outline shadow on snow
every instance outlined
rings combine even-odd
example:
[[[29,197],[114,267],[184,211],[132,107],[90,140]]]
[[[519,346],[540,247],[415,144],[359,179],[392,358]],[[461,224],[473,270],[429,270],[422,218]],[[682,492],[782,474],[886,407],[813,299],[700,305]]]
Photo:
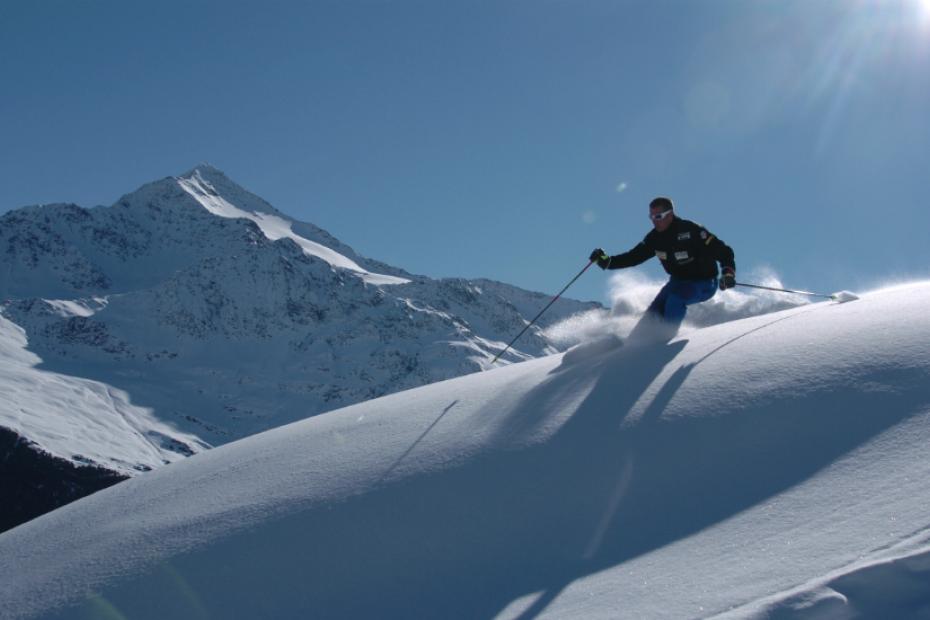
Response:
[[[449,470],[386,484],[341,505],[290,515],[272,527],[238,535],[208,548],[209,560],[198,562],[198,551],[171,561],[206,608],[215,614],[278,614],[277,601],[320,617],[412,617],[485,618],[495,616],[520,597],[538,593],[518,614],[522,620],[538,616],[574,581],[675,542],[745,510],[801,482],[914,411],[913,395],[846,394],[828,386],[822,392],[798,397],[782,393],[765,407],[742,410],[738,404],[718,415],[662,419],[663,412],[700,361],[676,368],[637,421],[626,419],[631,408],[687,343],[633,343],[592,346],[585,354],[566,355],[562,365],[526,394],[510,416],[497,421],[494,449]],[[121,589],[110,602],[140,608],[132,587]],[[164,607],[185,604],[182,597],[151,606],[162,617],[185,610]],[[449,403],[401,460],[446,416],[453,415],[457,401]],[[248,586],[232,590],[226,583],[248,574]],[[489,407],[487,419],[500,414]]]

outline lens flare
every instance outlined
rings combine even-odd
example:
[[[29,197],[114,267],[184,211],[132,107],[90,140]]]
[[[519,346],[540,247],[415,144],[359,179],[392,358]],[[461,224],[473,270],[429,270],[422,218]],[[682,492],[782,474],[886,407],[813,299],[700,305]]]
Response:
[[[922,59],[927,57],[927,49],[930,45],[930,0],[852,0],[842,4],[830,29],[825,32],[809,63],[803,79],[810,107],[823,109],[824,115],[816,142],[817,155],[826,155],[841,129],[841,119],[845,117],[856,100],[879,84],[886,89],[896,82],[910,82],[925,71]]]

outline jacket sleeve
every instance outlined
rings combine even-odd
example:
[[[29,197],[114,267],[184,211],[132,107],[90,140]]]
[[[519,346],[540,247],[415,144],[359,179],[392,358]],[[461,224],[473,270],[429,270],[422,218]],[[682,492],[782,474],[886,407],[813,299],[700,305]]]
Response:
[[[605,269],[617,269],[635,266],[644,262],[655,255],[654,251],[648,243],[648,239],[645,239],[628,252],[609,257]]]
[[[735,256],[733,251],[728,245],[705,229],[701,228],[700,238],[710,256],[720,263],[721,267],[733,269],[734,273],[736,269],[735,262]]]

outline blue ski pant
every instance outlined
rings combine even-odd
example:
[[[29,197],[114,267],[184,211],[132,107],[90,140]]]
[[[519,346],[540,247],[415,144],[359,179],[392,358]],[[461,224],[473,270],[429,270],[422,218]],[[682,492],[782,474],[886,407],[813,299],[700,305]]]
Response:
[[[686,306],[702,302],[711,299],[719,287],[717,278],[697,280],[683,280],[672,278],[665,284],[646,311],[663,319],[668,323],[679,326],[685,317],[686,311]]]

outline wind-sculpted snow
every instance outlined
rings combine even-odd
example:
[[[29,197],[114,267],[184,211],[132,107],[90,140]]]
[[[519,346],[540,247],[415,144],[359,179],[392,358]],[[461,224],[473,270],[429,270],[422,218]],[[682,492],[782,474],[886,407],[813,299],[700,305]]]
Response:
[[[753,602],[725,615],[732,618],[754,616],[774,619],[817,620],[827,618],[894,618],[925,619],[930,606],[930,529],[925,529],[887,548],[878,550],[811,582],[765,599]]]
[[[749,617],[802,610],[792,592],[827,593],[834,618],[881,610],[881,618],[914,617],[930,588],[908,576],[925,574],[930,491],[930,314],[930,282],[890,291],[878,291],[846,304],[823,302],[693,330],[669,342],[649,342],[645,327],[628,340],[604,339],[552,356],[394,394],[232,443],[111,488],[0,535],[0,574],[14,576],[0,581],[3,617],[75,618],[106,610],[112,617],[577,618]],[[896,590],[909,596],[895,603]]]

